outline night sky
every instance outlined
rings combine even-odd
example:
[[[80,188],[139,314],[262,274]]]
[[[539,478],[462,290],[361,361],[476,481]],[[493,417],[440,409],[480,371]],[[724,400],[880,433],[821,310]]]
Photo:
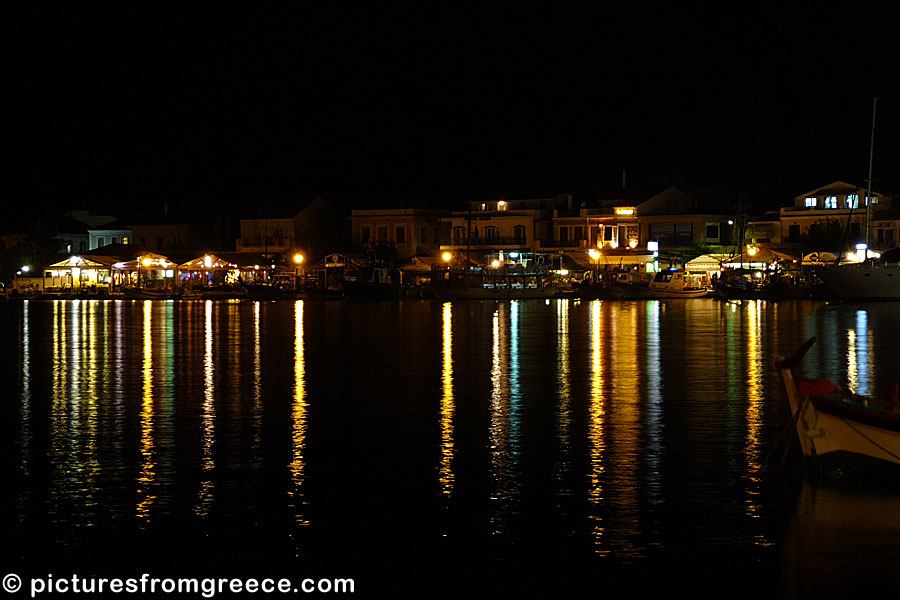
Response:
[[[326,10],[292,2],[290,8],[248,4],[242,9],[196,9],[123,6],[104,12],[79,6],[4,9],[3,43],[7,194],[36,209],[85,207],[121,211],[121,202],[151,206],[174,202],[194,207],[233,206],[274,195],[321,195],[345,208],[427,205],[459,207],[468,199],[547,196],[578,189],[615,187],[626,169],[631,183],[666,177],[689,186],[728,185],[749,189],[757,203],[780,202],[837,178],[862,184],[867,173],[873,97],[879,96],[874,167],[875,189],[900,190],[900,100],[897,96],[900,46],[887,14],[823,12],[817,5],[802,9],[763,5],[745,8],[687,5],[676,11],[643,5],[560,8],[551,3],[487,8],[478,4],[335,6]]]

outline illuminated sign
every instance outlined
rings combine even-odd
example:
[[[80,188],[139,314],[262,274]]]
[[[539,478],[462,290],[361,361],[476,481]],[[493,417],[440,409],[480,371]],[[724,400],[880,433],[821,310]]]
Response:
[[[633,216],[635,212],[635,208],[627,208],[623,207],[621,208],[615,208],[615,215],[629,216]]]

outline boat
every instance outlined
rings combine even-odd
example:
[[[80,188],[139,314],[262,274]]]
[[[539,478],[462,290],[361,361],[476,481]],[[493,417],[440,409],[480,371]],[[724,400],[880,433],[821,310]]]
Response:
[[[492,268],[483,268],[470,271],[456,271],[438,272],[444,277],[433,277],[431,285],[427,286],[421,295],[440,300],[514,300],[539,299],[578,298],[578,291],[566,280],[554,275],[549,268],[551,260],[544,257],[526,259],[519,254],[510,253],[506,257],[513,257],[521,262],[501,262],[502,252],[496,258],[492,256],[486,257],[492,264]],[[562,269],[558,273],[564,277]]]
[[[900,300],[900,249],[893,249],[881,255],[879,259],[872,259],[861,263],[841,265],[821,269],[816,273],[828,290],[841,300]]]
[[[709,295],[706,287],[692,282],[688,274],[682,269],[674,268],[657,272],[650,281],[626,281],[616,280],[613,285],[619,288],[624,299],[661,299],[684,298],[699,298]]]
[[[186,289],[180,297],[185,300],[218,300],[241,299],[248,297],[248,292],[246,288],[242,286],[225,285],[227,286],[207,287],[198,287]]]
[[[862,246],[866,260],[856,264],[835,265],[818,271],[817,275],[829,291],[842,300],[900,300],[900,249],[895,248],[888,251],[874,259],[868,259],[869,228],[871,203],[867,200],[865,204],[866,211],[865,226],[865,242]],[[869,199],[871,192],[875,123],[875,115],[877,104],[877,97],[873,101],[872,132],[870,143],[869,166],[866,191],[864,198]]]
[[[400,296],[400,274],[398,270],[380,266],[362,268],[358,276],[342,280],[343,289],[349,299],[360,300],[397,300]]]
[[[776,360],[776,365],[783,378],[796,432],[804,457],[823,467],[833,467],[900,466],[900,416],[896,384],[889,387],[888,398],[883,400],[858,395],[826,379],[794,380],[793,370],[816,341],[814,337],[806,341],[791,358]]]
[[[164,287],[134,287],[128,286],[121,289],[124,299],[155,300],[178,299],[181,295],[180,291],[172,288]]]

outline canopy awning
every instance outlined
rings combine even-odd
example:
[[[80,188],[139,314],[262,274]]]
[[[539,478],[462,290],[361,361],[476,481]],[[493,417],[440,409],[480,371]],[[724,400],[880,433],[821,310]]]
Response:
[[[602,252],[597,260],[598,265],[602,266],[607,265],[611,266],[620,265],[639,265],[654,262],[655,258],[652,254],[627,254],[615,255]]]

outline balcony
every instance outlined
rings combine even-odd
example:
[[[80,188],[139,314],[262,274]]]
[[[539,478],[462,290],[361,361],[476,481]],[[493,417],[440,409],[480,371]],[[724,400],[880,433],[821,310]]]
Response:
[[[451,239],[450,245],[457,246],[488,247],[508,246],[517,247],[527,246],[528,242],[525,238],[517,237],[471,237],[468,245],[465,236]]]
[[[280,253],[287,252],[293,245],[293,240],[289,238],[278,238],[274,237],[264,238],[238,238],[236,241],[236,248],[238,252],[250,252],[261,253],[267,251],[270,253]]]

